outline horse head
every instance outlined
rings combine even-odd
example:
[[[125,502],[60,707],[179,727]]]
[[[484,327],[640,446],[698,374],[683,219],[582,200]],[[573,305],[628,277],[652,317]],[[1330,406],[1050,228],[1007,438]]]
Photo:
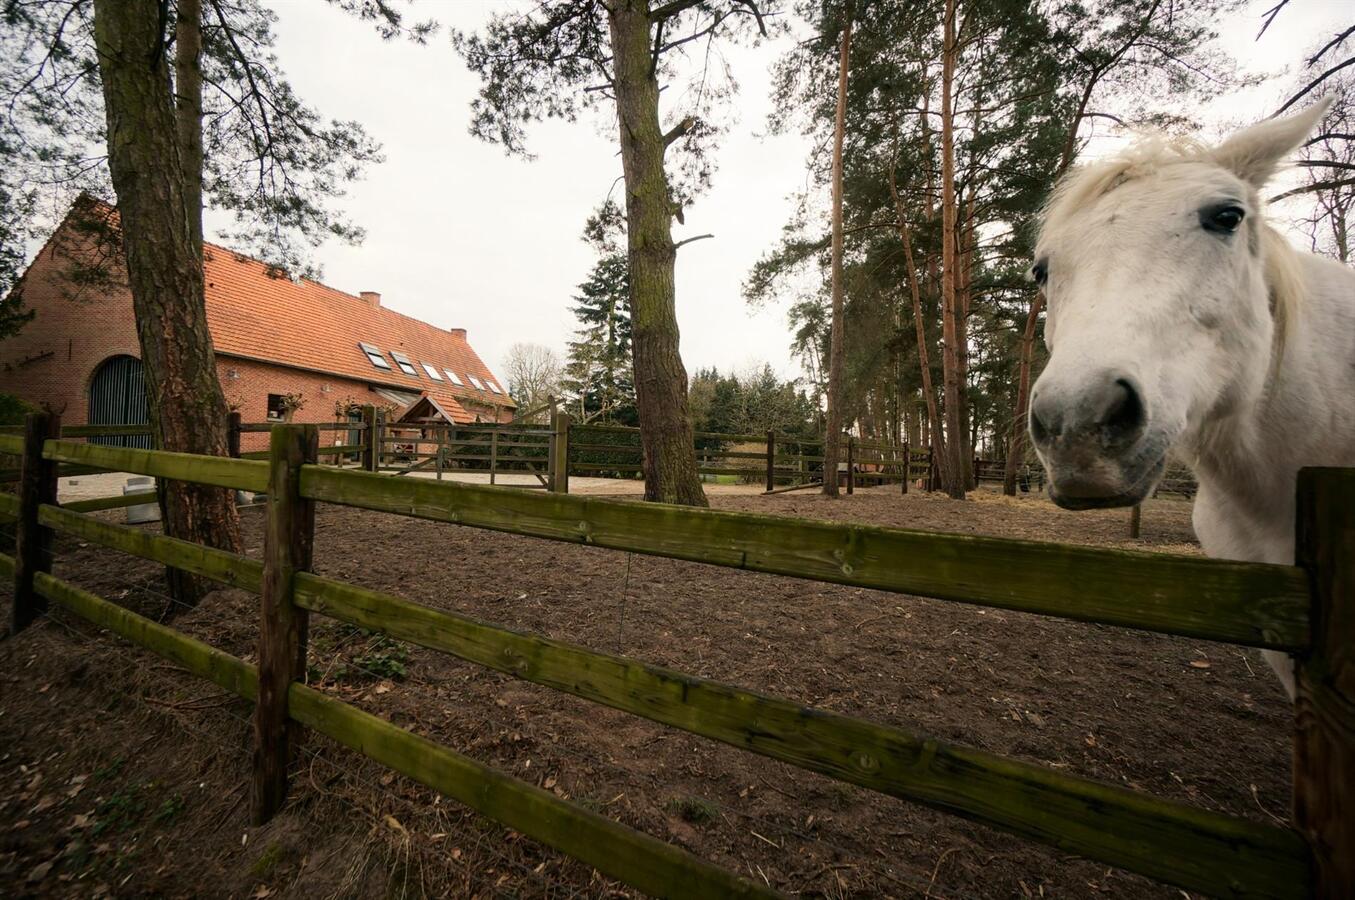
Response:
[[[1293,116],[1265,121],[1236,133],[1216,147],[1158,138],[1141,141],[1119,156],[1072,170],[1057,186],[1046,209],[1031,272],[1049,301],[1045,335],[1050,360],[1032,391],[1029,428],[1035,448],[1049,474],[1051,498],[1069,509],[1135,505],[1151,493],[1162,475],[1169,450],[1179,448],[1189,454],[1214,425],[1261,399],[1279,352],[1298,279],[1291,249],[1264,221],[1260,191],[1286,157],[1300,146],[1330,103],[1325,100]]]

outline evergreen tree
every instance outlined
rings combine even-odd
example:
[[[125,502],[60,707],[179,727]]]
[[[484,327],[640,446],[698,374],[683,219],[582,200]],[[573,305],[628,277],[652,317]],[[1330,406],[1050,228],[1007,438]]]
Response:
[[[604,254],[595,265],[587,280],[579,285],[573,311],[581,326],[576,332],[577,340],[568,343],[567,387],[576,397],[583,420],[598,419],[632,426],[638,423],[631,363],[632,330],[629,299],[630,291],[628,260],[625,253],[613,250]]]

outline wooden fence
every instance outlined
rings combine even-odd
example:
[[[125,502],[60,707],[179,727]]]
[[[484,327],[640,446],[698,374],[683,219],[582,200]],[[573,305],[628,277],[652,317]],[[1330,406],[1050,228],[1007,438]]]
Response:
[[[0,573],[13,576],[15,631],[56,603],[255,703],[254,818],[264,822],[288,795],[289,733],[301,726],[313,729],[629,885],[658,896],[774,896],[772,891],[309,688],[303,682],[308,615],[326,615],[814,772],[923,804],[1191,890],[1238,897],[1350,897],[1355,888],[1355,470],[1305,469],[1298,480],[1299,566],[1279,566],[818,522],[405,478],[317,465],[318,432],[312,425],[274,428],[267,461],[203,457],[55,440],[44,415],[37,415],[22,436],[0,435],[0,450],[23,458],[19,495],[0,495],[0,515],[18,520],[15,556],[0,556]],[[544,538],[1297,653],[1299,690],[1294,763],[1294,828],[1260,824],[855,718],[817,709],[550,639],[523,634],[310,573],[311,535],[316,501]],[[53,533],[67,534],[260,594],[262,615],[257,668],[53,577],[48,553]],[[57,465],[77,465],[268,493],[264,559],[254,560],[97,519],[53,502]]]
[[[764,483],[766,491],[819,484],[823,481],[823,440],[781,435],[771,431],[760,434],[694,432],[697,473],[707,476],[733,476],[750,483]],[[563,429],[556,429],[567,443],[568,470],[571,475],[634,477],[644,470],[639,428],[613,425],[568,424],[567,419]],[[910,448],[908,444],[894,445],[859,440],[844,434],[839,479],[850,493],[857,484],[872,485],[899,483],[905,494],[911,481],[922,481],[929,489],[934,479],[931,449]]]
[[[442,422],[412,423],[386,421],[374,406],[362,407],[361,421],[314,424],[325,437],[317,452],[330,464],[399,476],[414,473],[432,474],[439,481],[451,472],[487,474],[490,485],[497,485],[501,474],[531,475],[536,481],[509,485],[567,494],[570,476],[635,478],[644,470],[639,428],[613,425],[574,424],[566,413],[553,413],[550,425],[503,423],[463,425]],[[694,451],[701,476],[736,477],[747,483],[765,483],[765,491],[793,490],[823,483],[823,441],[768,432],[759,435],[696,431]],[[897,483],[905,494],[913,483],[933,491],[937,485],[932,449],[866,441],[844,434],[838,478],[849,494],[857,487]],[[255,460],[268,459],[269,450],[241,450],[245,435],[264,435],[280,422],[244,423],[236,412],[228,420],[228,443],[231,457]],[[66,425],[60,436],[103,443],[116,438],[150,434],[148,425]],[[100,498],[107,506],[92,506],[88,511],[139,502],[132,499]],[[18,469],[0,466],[0,483],[18,479]],[[81,474],[81,470],[65,466],[61,475]],[[21,428],[5,426],[0,433],[18,434]]]

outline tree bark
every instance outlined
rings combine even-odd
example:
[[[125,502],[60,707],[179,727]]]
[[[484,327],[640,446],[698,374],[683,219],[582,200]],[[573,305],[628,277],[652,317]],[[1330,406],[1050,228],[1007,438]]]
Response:
[[[193,220],[201,221],[201,206],[191,206],[185,182],[201,180],[201,172],[187,179],[156,0],[95,0],[95,37],[106,111],[109,167],[118,202],[121,232],[147,385],[151,424],[159,449],[220,456],[228,456],[227,407],[218,379],[206,316],[201,245],[194,240]],[[170,481],[160,493],[165,534],[238,553],[241,544],[233,491]],[[206,590],[207,582],[169,569],[171,594],[182,603],[195,604]]]
[[[838,467],[843,419],[842,411],[845,346],[843,262],[844,243],[843,226],[843,154],[853,10],[849,5],[841,36],[838,88],[831,176],[832,186],[831,288],[832,306],[826,424],[825,429],[823,494],[836,498],[839,493]]]
[[[184,190],[191,239],[199,256],[203,250],[202,199],[204,158],[202,120],[202,75],[201,64],[202,42],[202,0],[178,0],[175,40],[175,104],[176,126],[182,161]]]
[[[659,87],[652,62],[651,31],[647,0],[615,0],[608,9],[614,85],[626,195],[627,232],[630,275],[634,378],[640,423],[646,500],[697,506],[708,506],[697,470],[693,432],[688,407],[688,381],[679,350],[679,333],[675,310],[675,248],[670,231],[674,210],[664,166],[666,144],[659,120]]]
[[[976,189],[971,185],[967,190],[968,197],[964,205],[964,221],[958,225],[957,241],[956,308],[957,378],[959,386],[959,406],[960,428],[964,443],[960,451],[963,485],[968,492],[978,487],[974,465],[977,422],[972,422],[968,390],[969,356],[968,325],[972,298],[971,293],[975,240],[975,223],[974,206]],[[977,121],[973,132],[978,133]]]
[[[965,443],[960,407],[962,386],[959,381],[959,337],[958,333],[956,219],[953,88],[958,50],[955,31],[956,0],[947,0],[945,5],[944,38],[942,53],[941,133],[942,277],[942,317],[944,337],[943,366],[945,405],[945,426],[948,440],[949,460],[943,471],[943,488],[952,498],[963,499],[965,495],[964,469],[961,457]]]

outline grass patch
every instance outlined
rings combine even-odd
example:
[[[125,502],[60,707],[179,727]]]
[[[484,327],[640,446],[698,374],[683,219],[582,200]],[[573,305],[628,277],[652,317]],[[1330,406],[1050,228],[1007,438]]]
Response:
[[[718,808],[712,803],[702,798],[689,795],[671,798],[665,803],[665,809],[675,814],[688,823],[700,825],[713,821],[718,815]]]

